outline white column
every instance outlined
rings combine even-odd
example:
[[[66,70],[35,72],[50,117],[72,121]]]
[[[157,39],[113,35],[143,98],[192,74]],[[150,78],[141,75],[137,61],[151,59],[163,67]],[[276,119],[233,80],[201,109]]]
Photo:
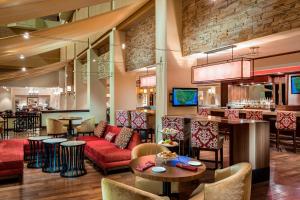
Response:
[[[155,8],[156,38],[156,63],[161,63],[157,67],[156,74],[157,78],[156,95],[156,137],[157,141],[161,139],[161,134],[158,134],[157,130],[159,130],[162,128],[161,123],[161,117],[167,113],[167,76],[167,54],[165,49],[167,49],[167,45],[166,41],[167,37],[166,33],[167,31],[167,0],[156,0],[155,3],[156,4]]]
[[[110,106],[110,124],[114,125],[115,123],[115,65],[114,61],[115,53],[115,30],[113,29],[110,34],[109,39],[109,50],[110,54],[109,59],[109,67],[110,71],[109,84],[110,98],[109,102]]]
[[[94,116],[96,120],[96,124],[97,123],[101,120],[105,120],[106,118],[106,80],[104,79],[99,80],[98,77],[98,57],[94,50],[90,48],[87,52],[87,83],[87,104],[90,111],[90,115]],[[96,62],[92,61],[95,59]]]

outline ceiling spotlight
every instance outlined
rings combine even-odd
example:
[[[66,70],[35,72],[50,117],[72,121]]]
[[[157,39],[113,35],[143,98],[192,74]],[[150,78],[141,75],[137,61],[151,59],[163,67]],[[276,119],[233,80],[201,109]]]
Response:
[[[24,73],[26,71],[26,67],[22,67],[21,71],[22,70]]]
[[[30,37],[29,33],[27,32],[26,31],[23,35],[24,40],[25,39],[29,39]]]
[[[91,60],[94,62],[96,62],[96,59]]]
[[[124,49],[126,48],[126,44],[124,43],[121,45],[123,50]]]
[[[19,58],[22,60],[26,58],[25,57],[22,53]]]

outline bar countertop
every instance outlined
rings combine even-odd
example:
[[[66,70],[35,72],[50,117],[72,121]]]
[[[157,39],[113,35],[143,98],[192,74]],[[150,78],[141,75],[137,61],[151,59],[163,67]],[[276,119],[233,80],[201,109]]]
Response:
[[[256,111],[263,111],[263,115],[265,115],[276,116],[277,114],[277,110],[273,111],[268,110],[264,109],[238,109],[240,113],[244,113],[245,114],[247,110]],[[225,112],[226,107],[212,107],[214,108],[209,108],[210,111],[217,112]],[[293,111],[295,112],[297,117],[300,117],[300,111]]]

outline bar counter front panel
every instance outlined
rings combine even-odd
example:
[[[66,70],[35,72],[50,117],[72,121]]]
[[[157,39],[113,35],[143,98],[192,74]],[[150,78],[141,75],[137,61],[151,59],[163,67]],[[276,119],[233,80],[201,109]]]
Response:
[[[269,139],[270,135],[270,125],[268,121],[258,120],[248,120],[242,119],[233,121],[225,119],[220,117],[216,117],[212,116],[207,118],[200,118],[195,115],[180,115],[175,117],[181,117],[185,118],[186,127],[190,127],[185,131],[189,131],[184,135],[188,136],[188,142],[190,148],[191,146],[191,127],[190,123],[192,119],[196,119],[214,121],[218,122],[220,124],[224,124],[230,127],[231,132],[229,152],[230,165],[242,162],[247,162],[251,163],[253,170],[253,182],[255,183],[264,181],[268,181],[270,177],[270,154],[269,149],[270,143]]]

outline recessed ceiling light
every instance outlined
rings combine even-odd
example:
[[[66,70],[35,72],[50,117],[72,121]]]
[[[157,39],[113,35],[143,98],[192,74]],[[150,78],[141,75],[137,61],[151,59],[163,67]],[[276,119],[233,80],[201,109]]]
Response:
[[[96,62],[96,59],[91,60],[94,62]]]
[[[124,43],[121,45],[123,50],[124,49],[126,48],[126,44]]]
[[[22,53],[19,58],[23,60],[24,58],[25,60],[25,57]]]
[[[22,67],[21,71],[22,70],[24,73],[26,71],[26,67]]]
[[[26,31],[23,35],[24,40],[25,39],[29,39],[30,37],[29,33],[27,32]]]

